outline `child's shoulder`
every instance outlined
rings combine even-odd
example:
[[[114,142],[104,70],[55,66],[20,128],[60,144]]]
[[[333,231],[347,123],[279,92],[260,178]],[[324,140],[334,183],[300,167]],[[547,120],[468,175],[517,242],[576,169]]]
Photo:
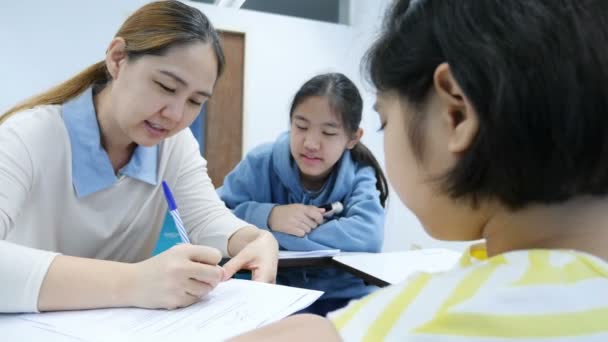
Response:
[[[352,175],[352,177],[360,179],[365,178],[369,178],[376,179],[376,172],[373,166],[371,165],[355,159],[350,151],[345,151],[343,155],[340,160],[339,167],[339,173],[343,174],[347,173]]]
[[[273,147],[275,143],[273,142],[267,142],[258,145],[253,148],[247,153],[247,157],[256,158],[264,157],[269,155],[272,153]]]
[[[248,152],[245,158],[247,164],[255,168],[265,165],[270,163],[272,159],[273,149],[273,143],[264,143],[255,147]]]
[[[410,277],[406,282],[381,289],[361,300],[352,303],[344,309],[331,314],[330,317],[345,340],[355,340],[378,332],[375,327],[381,325],[388,329],[376,337],[388,340],[387,336],[408,336],[420,334],[473,336],[479,333],[481,326],[491,327],[486,336],[499,337],[509,331],[520,331],[524,334],[537,334],[550,328],[546,324],[548,315],[564,314],[564,327],[572,327],[573,322],[568,315],[575,312],[585,315],[600,310],[604,315],[589,315],[590,320],[608,320],[608,301],[603,294],[608,286],[608,263],[585,253],[561,250],[530,250],[510,252],[483,260],[472,254],[470,249],[463,256],[459,265],[448,272],[432,274],[422,273]],[[450,330],[450,325],[460,321],[459,331]],[[563,331],[559,336],[566,335],[572,331]],[[468,320],[474,320],[476,324],[466,324]],[[590,329],[582,334],[593,333]]]
[[[283,133],[274,141],[270,142],[266,142],[258,145],[253,148],[248,152],[246,157],[249,161],[264,160],[271,160],[273,153],[289,153],[289,142],[287,133]]]

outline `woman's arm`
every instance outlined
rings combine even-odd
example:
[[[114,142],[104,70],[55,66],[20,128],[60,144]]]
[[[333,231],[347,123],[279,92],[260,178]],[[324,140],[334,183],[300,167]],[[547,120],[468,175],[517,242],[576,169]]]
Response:
[[[196,141],[190,132],[187,130],[179,134],[173,147],[174,157],[182,159],[178,162],[179,168],[175,186],[168,184],[174,189],[182,217],[192,242],[214,247],[221,251],[224,256],[233,257],[224,267],[227,279],[240,269],[250,269],[253,273],[253,279],[266,282],[274,282],[276,276],[278,247],[276,240],[270,234],[252,226],[248,223],[236,217],[225,205],[220,199],[207,173],[206,162],[200,155]]]
[[[278,260],[278,244],[275,238],[268,232],[252,226],[248,226],[240,229],[231,236],[228,243],[228,249],[232,259],[224,265],[225,275],[226,280],[241,269],[252,270],[252,280],[274,283],[276,279]]]
[[[160,308],[173,309],[190,305],[198,301],[223,280],[223,270],[217,265],[221,258],[219,251],[208,247],[183,244],[174,247],[152,258],[134,264],[59,255],[55,257],[43,281],[38,298],[38,311],[45,311],[83,309],[113,307],[125,307]]]
[[[130,306],[131,302],[129,294],[133,281],[132,265],[124,263],[58,255],[54,259],[45,277],[40,290],[38,300],[38,311],[67,310],[91,308]]]

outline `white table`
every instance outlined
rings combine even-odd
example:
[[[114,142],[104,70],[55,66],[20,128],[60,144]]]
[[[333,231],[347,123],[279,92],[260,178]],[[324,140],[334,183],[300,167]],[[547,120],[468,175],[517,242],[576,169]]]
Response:
[[[462,253],[453,250],[440,248],[409,251],[399,252],[373,253],[341,253],[333,258],[335,265],[361,278],[370,284],[380,286],[385,286],[402,282],[415,272],[428,272],[432,273],[445,271],[453,268],[461,257]]]

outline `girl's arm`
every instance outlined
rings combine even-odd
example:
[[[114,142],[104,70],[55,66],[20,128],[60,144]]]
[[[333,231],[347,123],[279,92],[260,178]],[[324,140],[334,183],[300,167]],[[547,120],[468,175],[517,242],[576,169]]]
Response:
[[[376,180],[375,173],[371,167],[365,167],[360,170],[357,176],[352,193],[344,202],[344,215],[320,225],[303,238],[277,232],[273,233],[281,246],[289,250],[304,250],[337,249],[344,251],[369,252],[379,252],[382,246],[384,233],[384,208],[380,205],[379,194],[376,188]]]

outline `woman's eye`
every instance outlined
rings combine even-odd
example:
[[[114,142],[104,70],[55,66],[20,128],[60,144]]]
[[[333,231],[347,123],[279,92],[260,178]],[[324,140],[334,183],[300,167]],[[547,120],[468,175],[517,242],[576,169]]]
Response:
[[[196,106],[199,106],[203,103],[195,100],[189,100],[190,103]]]
[[[328,132],[323,132],[324,135],[329,136],[336,136],[337,134],[338,133]]]
[[[166,86],[163,84],[159,82],[155,82],[165,91],[171,93],[175,93],[176,89],[171,88]]]

